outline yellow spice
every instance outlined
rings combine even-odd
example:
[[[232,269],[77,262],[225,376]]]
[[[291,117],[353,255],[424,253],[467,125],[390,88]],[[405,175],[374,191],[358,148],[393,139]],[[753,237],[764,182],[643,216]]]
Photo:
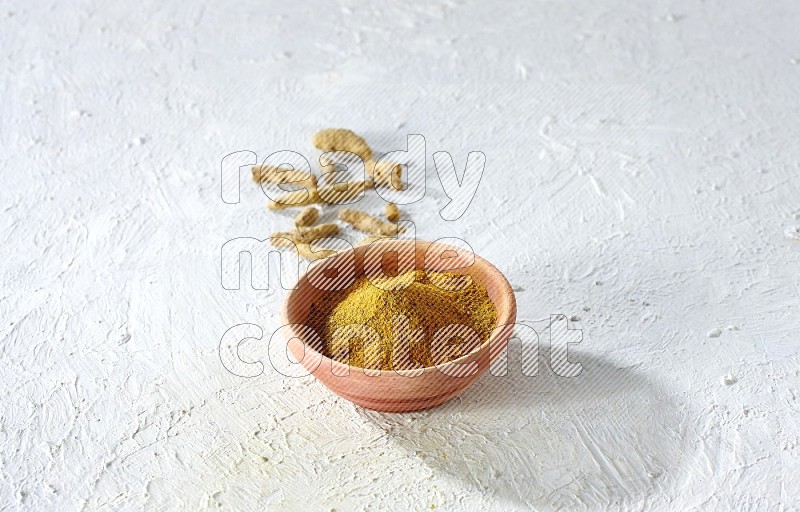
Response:
[[[407,369],[444,363],[465,355],[478,347],[487,340],[497,321],[497,311],[484,288],[472,279],[465,290],[449,291],[434,285],[464,278],[451,273],[426,272],[418,270],[381,280],[379,288],[362,276],[348,289],[326,295],[312,305],[306,322],[324,341],[323,352],[333,359],[360,367],[387,370]],[[438,330],[449,325],[467,326],[448,330],[434,339]],[[370,340],[362,325],[372,329],[377,335],[376,341]],[[397,284],[411,282],[410,286],[395,290]]]

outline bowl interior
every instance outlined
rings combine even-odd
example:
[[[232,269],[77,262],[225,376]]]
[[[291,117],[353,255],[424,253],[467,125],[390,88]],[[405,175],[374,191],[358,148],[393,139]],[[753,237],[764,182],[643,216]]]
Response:
[[[285,301],[283,314],[285,323],[305,324],[311,305],[325,294],[347,288],[357,279],[363,276],[382,275],[392,276],[416,269],[467,275],[486,288],[489,297],[497,311],[497,326],[513,324],[516,314],[515,298],[510,285],[501,272],[487,261],[466,249],[443,243],[408,240],[389,240],[374,243],[368,246],[356,247],[354,251],[347,251],[333,257],[313,262],[305,275],[300,278],[295,289],[290,291]],[[296,332],[299,338],[310,348],[321,355],[322,349],[321,340],[310,337],[301,332]],[[491,337],[471,353],[479,351],[491,342]],[[453,363],[471,355],[467,354]]]

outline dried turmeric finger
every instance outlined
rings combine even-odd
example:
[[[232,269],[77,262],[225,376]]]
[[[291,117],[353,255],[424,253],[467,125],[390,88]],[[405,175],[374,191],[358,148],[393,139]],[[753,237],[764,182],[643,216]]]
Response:
[[[273,245],[279,247],[286,247],[295,244],[308,244],[318,239],[327,237],[338,233],[339,229],[338,224],[328,223],[309,227],[302,227],[293,231],[283,232],[278,232],[271,235],[270,240]]]
[[[325,183],[334,183],[339,175],[349,171],[348,176],[352,178],[357,177],[353,167],[356,165],[352,158],[334,158],[328,155],[322,155],[320,158],[320,164],[323,169],[321,174]],[[365,172],[364,177],[371,178],[371,160],[363,163]]]
[[[275,200],[268,201],[267,208],[271,210],[276,210],[299,206],[305,206],[317,203],[325,203],[340,204],[350,202],[365,190],[372,187],[372,183],[368,181],[350,181],[318,188],[311,188],[294,191],[285,194],[279,197]]]
[[[388,236],[378,235],[372,235],[364,238],[355,245],[355,247],[363,246],[368,245],[376,241],[390,238]]]
[[[317,190],[317,194],[321,202],[325,202],[335,204],[339,204],[351,202],[355,198],[367,189],[371,187],[370,181],[349,181],[321,187]]]
[[[318,208],[312,206],[308,206],[301,211],[295,218],[295,226],[299,228],[302,227],[307,227],[312,225],[318,220],[320,213]]]
[[[314,176],[310,173],[302,170],[292,169],[288,169],[266,165],[252,167],[252,176],[254,181],[258,183],[301,183],[310,181]]]
[[[375,161],[371,160],[365,163],[366,172],[376,185],[389,186],[397,190],[405,190],[405,185],[402,180],[402,173],[403,167],[399,164],[388,162],[379,163]]]
[[[309,244],[297,244],[296,248],[300,256],[309,260],[315,260],[329,257],[338,254],[338,251],[329,249],[314,248]]]
[[[314,146],[323,151],[348,151],[358,155],[364,160],[370,160],[372,156],[372,151],[364,139],[350,130],[339,128],[331,128],[318,131],[312,138],[312,142]]]
[[[271,210],[277,210],[299,206],[305,206],[321,202],[316,186],[285,193],[274,200],[268,201],[267,208]]]
[[[399,210],[396,204],[389,202],[386,207],[385,213],[388,220],[395,223],[399,220],[400,216]]]
[[[405,228],[401,227],[396,224],[389,223],[377,218],[362,211],[350,209],[341,209],[338,214],[339,219],[349,224],[358,230],[376,235],[389,236],[404,232]]]
[[[364,168],[366,177],[376,185],[389,186],[397,190],[404,190],[406,187],[402,180],[402,176],[403,166],[392,162],[383,162],[379,164],[377,161],[371,159],[364,162]],[[334,181],[337,174],[345,171],[338,167],[341,165],[349,169],[353,163],[346,161],[337,161],[329,157],[320,157],[320,163],[324,168],[334,166],[333,170],[325,172],[322,175],[325,182],[330,183]]]

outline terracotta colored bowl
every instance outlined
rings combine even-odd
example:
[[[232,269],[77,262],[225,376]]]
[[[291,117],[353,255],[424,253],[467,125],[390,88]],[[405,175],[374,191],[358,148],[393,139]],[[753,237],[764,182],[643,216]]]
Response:
[[[445,244],[408,240],[382,241],[315,262],[287,295],[283,309],[284,325],[291,324],[288,346],[295,359],[333,392],[363,407],[384,412],[406,412],[424,409],[440,405],[463,391],[473,383],[489,368],[490,364],[506,347],[516,319],[516,302],[511,286],[501,272],[487,261],[466,250]],[[399,271],[404,272],[413,268],[467,274],[485,287],[498,312],[497,327],[482,345],[470,353],[455,360],[435,366],[409,370],[389,371],[367,370],[330,359],[321,353],[321,341],[303,327],[311,305],[331,288],[342,289],[359,277],[383,271],[391,275]]]

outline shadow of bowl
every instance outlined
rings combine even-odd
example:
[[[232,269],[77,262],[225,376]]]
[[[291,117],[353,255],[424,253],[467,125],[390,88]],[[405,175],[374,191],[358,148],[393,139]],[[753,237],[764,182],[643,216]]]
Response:
[[[434,410],[407,415],[392,415],[363,411],[363,415],[416,458],[439,474],[451,475],[482,495],[515,507],[530,509],[596,509],[633,504],[633,508],[646,508],[658,500],[659,489],[672,488],[682,477],[686,436],[680,435],[685,427],[676,411],[684,408],[667,398],[657,385],[630,368],[617,367],[597,355],[576,352],[573,357],[582,362],[583,372],[575,377],[559,377],[543,364],[537,376],[525,376],[518,370],[501,377],[488,374],[462,396]]]

